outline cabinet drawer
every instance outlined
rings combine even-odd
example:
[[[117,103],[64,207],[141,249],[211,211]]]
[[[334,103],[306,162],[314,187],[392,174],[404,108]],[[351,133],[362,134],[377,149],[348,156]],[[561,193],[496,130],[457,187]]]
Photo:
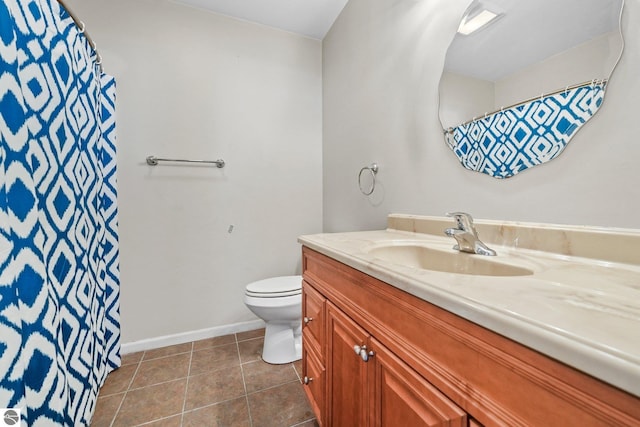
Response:
[[[303,356],[302,360],[303,382],[303,388],[318,422],[322,426],[324,423],[325,413],[326,379],[326,370],[315,351],[309,346],[306,338],[303,338]]]
[[[303,282],[303,334],[308,340],[307,342],[314,347],[322,363],[324,363],[324,354],[320,349],[324,347],[325,341],[325,315],[326,299],[307,282]]]

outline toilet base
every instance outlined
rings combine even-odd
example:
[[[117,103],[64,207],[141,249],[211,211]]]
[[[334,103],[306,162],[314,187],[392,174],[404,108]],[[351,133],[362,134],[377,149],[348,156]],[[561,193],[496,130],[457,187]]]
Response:
[[[301,359],[302,355],[302,327],[301,321],[294,324],[288,323],[266,323],[265,334],[262,356],[263,361],[270,364],[284,364],[293,362]]]

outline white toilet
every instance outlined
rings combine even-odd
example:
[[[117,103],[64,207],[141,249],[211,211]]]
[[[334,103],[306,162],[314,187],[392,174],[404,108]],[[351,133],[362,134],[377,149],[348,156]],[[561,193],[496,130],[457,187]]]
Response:
[[[266,326],[262,357],[265,362],[273,364],[285,364],[301,359],[302,345],[302,297],[301,293],[302,283],[302,276],[281,276],[258,281],[246,285],[244,301],[246,306],[256,315],[266,322]]]

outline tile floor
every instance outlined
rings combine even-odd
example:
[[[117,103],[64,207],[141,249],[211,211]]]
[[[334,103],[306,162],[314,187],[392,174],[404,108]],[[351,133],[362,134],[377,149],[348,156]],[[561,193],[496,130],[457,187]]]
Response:
[[[302,389],[300,361],[284,365],[271,365],[262,361],[260,357],[265,329],[261,329],[126,355],[120,368],[109,374],[99,394],[92,427],[139,426],[168,427],[172,426],[279,427],[318,427]]]

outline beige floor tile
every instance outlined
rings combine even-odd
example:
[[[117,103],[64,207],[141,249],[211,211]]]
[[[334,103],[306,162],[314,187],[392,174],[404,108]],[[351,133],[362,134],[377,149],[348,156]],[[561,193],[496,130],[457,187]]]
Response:
[[[235,334],[231,334],[229,335],[222,336],[196,341],[194,343],[194,348],[193,346],[194,351],[208,348],[215,347],[222,345],[234,344],[236,341]]]
[[[141,361],[143,356],[144,356],[144,351],[139,352],[126,354],[121,356],[121,366],[124,366],[132,364],[136,364]]]
[[[264,337],[265,331],[264,327],[260,329],[249,331],[244,332],[236,333],[237,340],[238,342],[250,339]]]
[[[183,427],[250,427],[250,424],[247,401],[244,396],[237,399],[224,402],[185,413],[183,419]]]
[[[306,399],[302,386],[299,382],[293,382],[248,395],[249,404],[251,417],[253,422],[253,427],[275,427],[292,426],[313,418],[313,413]]]
[[[299,360],[294,362],[293,361],[293,365],[299,378],[301,378],[303,377],[302,372],[302,360]]]
[[[186,397],[185,410],[189,410],[203,407],[212,404],[217,403],[244,396],[245,392],[240,365],[226,369],[210,372],[201,375],[189,377]]]
[[[189,370],[189,366],[191,353],[186,353],[141,362],[132,384],[130,388],[135,389],[161,383],[187,377]]]
[[[196,351],[193,351],[190,371],[190,375],[198,375],[205,372],[221,370],[240,365],[238,351],[236,343],[232,344],[219,346]]]
[[[124,393],[119,394],[114,394],[110,396],[97,398],[97,401],[95,411],[91,423],[91,427],[109,427],[117,412],[124,397]]]
[[[244,377],[247,393],[252,393],[267,388],[293,381],[298,381],[298,377],[292,365],[293,364],[275,365],[271,365],[260,360],[255,362],[247,363],[242,365]]]
[[[257,427],[319,427],[314,419],[299,381],[302,365],[300,361],[283,365],[269,365],[261,360],[264,329],[234,334],[122,356],[122,367],[110,373],[100,393],[91,427],[128,427],[141,425],[159,427],[200,426]]]
[[[316,419],[315,418],[310,420],[309,420],[299,424],[297,424],[294,426],[292,427],[319,427],[319,425]]]
[[[109,373],[99,393],[100,398],[113,394],[122,393],[128,389],[138,366],[137,364],[123,366]]]
[[[180,414],[183,408],[184,399],[186,387],[186,379],[156,385],[127,392],[121,407],[117,415],[113,427],[130,427],[143,423],[161,419]]]
[[[238,350],[240,354],[241,363],[254,362],[252,361],[262,360],[262,351],[264,340],[263,338],[257,338],[244,341],[238,343]]]
[[[181,427],[182,423],[182,414],[162,419],[146,424],[144,424],[144,427]]]
[[[149,360],[184,353],[189,353],[192,349],[192,342],[170,346],[160,348],[151,350],[145,351],[144,355],[143,360]]]

